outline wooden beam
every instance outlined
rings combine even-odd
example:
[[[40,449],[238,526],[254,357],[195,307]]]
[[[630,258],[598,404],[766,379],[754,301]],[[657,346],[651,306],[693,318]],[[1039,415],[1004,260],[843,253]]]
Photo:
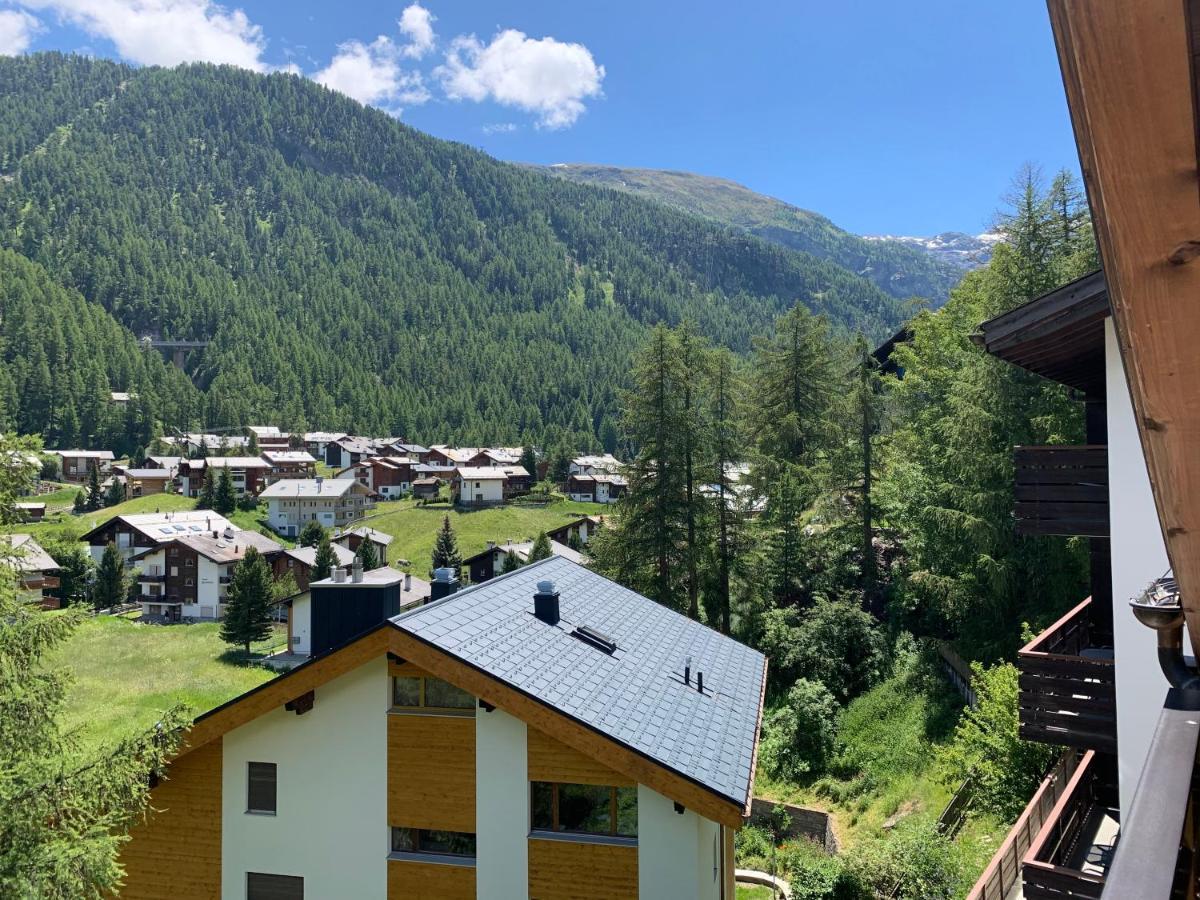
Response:
[[[1197,177],[1197,131],[1188,4],[1182,0],[1047,0],[1090,203],[1108,284],[1114,322],[1167,550],[1179,584],[1193,647],[1200,647],[1200,261],[1179,250],[1200,239],[1200,181]]]
[[[528,725],[612,769],[678,802],[711,820],[735,829],[742,825],[744,806],[672,770],[496,678],[395,627],[391,632],[391,652],[520,719]]]

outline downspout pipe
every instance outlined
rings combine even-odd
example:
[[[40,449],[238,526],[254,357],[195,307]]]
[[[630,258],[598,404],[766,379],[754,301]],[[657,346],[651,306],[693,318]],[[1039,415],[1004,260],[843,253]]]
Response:
[[[1157,632],[1157,652],[1160,668],[1172,687],[1187,690],[1200,690],[1200,672],[1187,664],[1183,650],[1184,628],[1185,620],[1179,596],[1173,579],[1163,578],[1151,584],[1142,594],[1130,601],[1131,610],[1139,621]]]

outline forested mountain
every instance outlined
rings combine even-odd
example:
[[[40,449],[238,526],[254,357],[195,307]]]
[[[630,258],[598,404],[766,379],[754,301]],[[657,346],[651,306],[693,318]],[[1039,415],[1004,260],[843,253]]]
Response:
[[[956,261],[930,254],[924,248],[894,240],[859,237],[838,227],[826,217],[754,191],[730,180],[684,172],[579,164],[558,164],[544,169],[559,177],[579,183],[595,184],[649,197],[671,206],[741,229],[777,244],[825,258],[850,271],[858,273],[898,299],[921,297],[940,307],[966,270]]]
[[[428,136],[300,77],[201,65],[165,70],[50,54],[0,59],[0,243],[37,264],[76,302],[75,291],[134,334],[210,341],[189,364],[199,390],[193,398],[177,385],[160,397],[153,377],[106,363],[111,337],[97,343],[109,388],[140,390],[167,427],[275,422],[288,428],[317,427],[479,442],[572,439],[591,444],[615,414],[617,392],[626,384],[631,353],[654,323],[693,320],[703,336],[740,352],[797,301],[828,317],[836,329],[879,337],[897,324],[903,312],[896,298],[837,265],[632,196],[555,179]],[[73,435],[48,418],[41,428],[50,444],[96,441],[86,428]],[[81,361],[67,354],[53,377],[86,381]],[[52,360],[52,323],[27,337]],[[4,410],[9,421],[35,427],[27,410]]]

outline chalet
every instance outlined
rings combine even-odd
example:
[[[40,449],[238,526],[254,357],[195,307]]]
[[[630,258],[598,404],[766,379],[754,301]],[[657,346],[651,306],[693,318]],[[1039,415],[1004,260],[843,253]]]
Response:
[[[499,504],[505,500],[505,488],[508,477],[504,469],[496,467],[464,467],[456,468],[453,486],[455,502],[465,506],[479,506]]]
[[[603,527],[604,521],[604,516],[593,516],[587,515],[576,519],[547,532],[548,538],[561,544],[571,546],[573,538],[581,546],[586,546],[599,528]]]
[[[376,556],[380,566],[385,566],[388,562],[387,555],[389,546],[393,541],[393,536],[366,526],[360,526],[338,534],[333,539],[333,543],[339,544],[345,547],[353,553],[357,555],[360,545],[365,541],[370,541],[375,548]]]
[[[154,455],[147,455],[140,463],[140,468],[151,468],[164,469],[168,471],[173,478],[176,473],[183,458],[176,456]]]
[[[314,431],[304,433],[302,437],[303,448],[318,459],[324,460],[328,445],[333,442],[348,437],[345,432],[328,432]]]
[[[394,596],[397,609],[401,611],[428,602],[431,595],[431,584],[407,573],[386,566],[364,571],[355,560],[352,564],[336,568],[329,578],[311,583],[308,589],[281,601],[287,616],[289,655],[294,658],[307,658],[314,653],[312,626],[312,593],[317,591],[319,603],[321,594],[329,595],[331,589],[352,591],[351,598],[366,594],[377,593]],[[314,652],[321,652],[324,648],[318,647]]]
[[[431,452],[430,448],[417,444],[402,442],[396,442],[392,448],[397,454],[412,458],[419,463],[424,463],[428,461]]]
[[[114,472],[125,479],[126,494],[129,498],[169,492],[174,475],[168,470],[156,467],[148,468],[132,468],[118,465],[114,467]]]
[[[134,395],[126,391],[114,391],[110,391],[110,402],[123,405],[128,404]]]
[[[248,426],[246,430],[249,434],[253,435],[260,452],[269,451],[286,451],[291,449],[291,435],[283,432],[276,426]]]
[[[517,465],[505,465],[500,467],[505,474],[506,478],[504,484],[504,495],[505,499],[528,493],[533,483],[533,476],[524,467]]]
[[[572,474],[567,477],[566,492],[571,499],[580,502],[614,503],[626,492],[627,482],[623,476],[599,473],[595,474]]]
[[[568,469],[568,475],[593,475],[600,474],[617,475],[622,471],[624,464],[611,454],[607,453],[601,455],[584,455],[573,458],[570,462]]]
[[[468,467],[487,467],[495,464],[484,449],[478,448],[453,448],[442,445],[436,445],[429,450],[429,464],[455,468]]]
[[[37,603],[47,609],[57,609],[61,605],[58,590],[60,586],[58,564],[37,542],[31,535],[15,533],[3,536],[11,556],[11,563],[17,574],[22,599],[32,603]]]
[[[249,445],[249,439],[245,436],[208,433],[188,433],[177,437],[166,436],[161,439],[163,443],[175,446],[181,450],[181,455],[191,457],[224,452],[247,449]]]
[[[503,544],[490,542],[485,550],[473,556],[463,559],[463,566],[467,569],[469,581],[473,583],[481,583],[502,574],[508,557],[514,557],[518,564],[523,565],[529,563],[529,556],[534,545],[533,541],[514,543],[510,542]],[[559,542],[551,540],[550,545],[552,554],[569,560],[577,564],[583,564],[585,560],[582,554]]]
[[[385,569],[314,583],[308,596],[309,661],[194,720],[184,749],[151,792],[149,818],[135,826],[121,850],[125,900],[179,896],[250,898],[618,898],[713,900],[734,898],[733,837],[749,812],[766,675],[763,655],[564,559],[550,558],[479,586],[458,590],[450,578],[434,582],[430,602],[403,609],[401,575]]]
[[[253,546],[270,561],[284,550],[280,544],[256,532],[230,529],[183,534],[132,556],[129,563],[136,572],[140,591],[139,599],[143,617],[171,621],[190,619],[210,620],[223,618],[228,590],[235,566],[243,559],[248,548]]]
[[[43,520],[46,512],[46,503],[42,502],[20,502],[13,504],[20,522],[34,522]]]
[[[310,478],[315,475],[316,459],[306,450],[264,450],[261,455],[264,461],[269,464],[268,478],[271,482],[286,478]]]
[[[369,489],[352,479],[326,479],[319,476],[312,479],[286,479],[278,481],[266,488],[259,496],[268,503],[268,520],[271,527],[280,534],[290,537],[297,536],[307,521],[316,521],[326,528],[344,527],[362,516],[374,505]]]
[[[177,479],[182,495],[197,498],[204,483],[206,470],[213,469],[214,484],[221,476],[220,469],[228,469],[235,494],[239,498],[245,496],[257,496],[266,485],[271,464],[263,458],[250,456],[224,457],[211,456],[181,461]]]
[[[348,436],[328,443],[325,449],[325,463],[331,467],[338,469],[343,469],[357,464],[366,457],[379,455],[379,448],[373,439],[361,437],[352,437]]]
[[[311,579],[312,571],[315,567],[317,547],[298,547],[285,549],[273,559],[273,576],[278,579],[290,574],[294,577],[299,591],[307,591]],[[346,568],[351,566],[355,558],[355,553],[343,545],[334,543],[332,546],[337,567]]]
[[[413,458],[394,456],[368,456],[362,458],[358,463],[338,471],[334,477],[354,479],[385,499],[392,499],[400,497],[410,492],[414,478],[414,467],[418,465]]]
[[[143,513],[114,516],[83,535],[80,539],[87,543],[90,555],[98,564],[108,543],[114,543],[126,559],[179,536],[230,531],[236,531],[232,523],[214,512],[206,510],[188,510],[184,511]]]
[[[412,493],[415,499],[428,501],[437,499],[442,482],[439,478],[430,476],[415,479],[412,484]]]
[[[66,482],[81,483],[88,481],[92,468],[97,468],[101,477],[107,477],[111,472],[112,465],[114,461],[114,454],[108,450],[60,450],[48,451],[61,458],[62,477]]]

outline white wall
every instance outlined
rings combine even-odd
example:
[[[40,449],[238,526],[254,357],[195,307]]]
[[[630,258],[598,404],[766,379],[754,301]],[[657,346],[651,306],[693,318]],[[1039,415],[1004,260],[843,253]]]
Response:
[[[1108,449],[1114,639],[1121,808],[1128,811],[1168,685],[1158,665],[1154,632],[1136,621],[1128,607],[1128,601],[1166,571],[1169,565],[1111,318],[1105,322]]]
[[[292,648],[294,652],[307,654],[311,652],[310,626],[311,612],[310,594],[306,592],[293,599],[291,609],[291,629],[293,641]]]
[[[639,895],[644,900],[655,898],[684,897],[700,900],[718,900],[721,891],[720,864],[720,826],[686,808],[683,814],[675,813],[673,801],[643,785],[638,785],[638,861]]]
[[[524,722],[498,709],[489,712],[479,709],[476,715],[476,820],[477,836],[476,879],[478,900],[506,900],[528,896],[528,840],[530,805],[527,758],[527,729]]]
[[[460,479],[461,486],[459,499],[463,504],[480,503],[497,503],[503,501],[503,480],[497,479]]]
[[[389,849],[386,802],[388,677],[385,657],[379,657],[316,689],[314,708],[301,717],[280,707],[225,735],[223,742],[222,897],[226,900],[243,900],[247,871],[303,876],[306,896],[317,898],[353,897],[362,900],[385,900],[387,891],[386,861]],[[247,762],[276,762],[278,793],[277,816],[246,814]]]

